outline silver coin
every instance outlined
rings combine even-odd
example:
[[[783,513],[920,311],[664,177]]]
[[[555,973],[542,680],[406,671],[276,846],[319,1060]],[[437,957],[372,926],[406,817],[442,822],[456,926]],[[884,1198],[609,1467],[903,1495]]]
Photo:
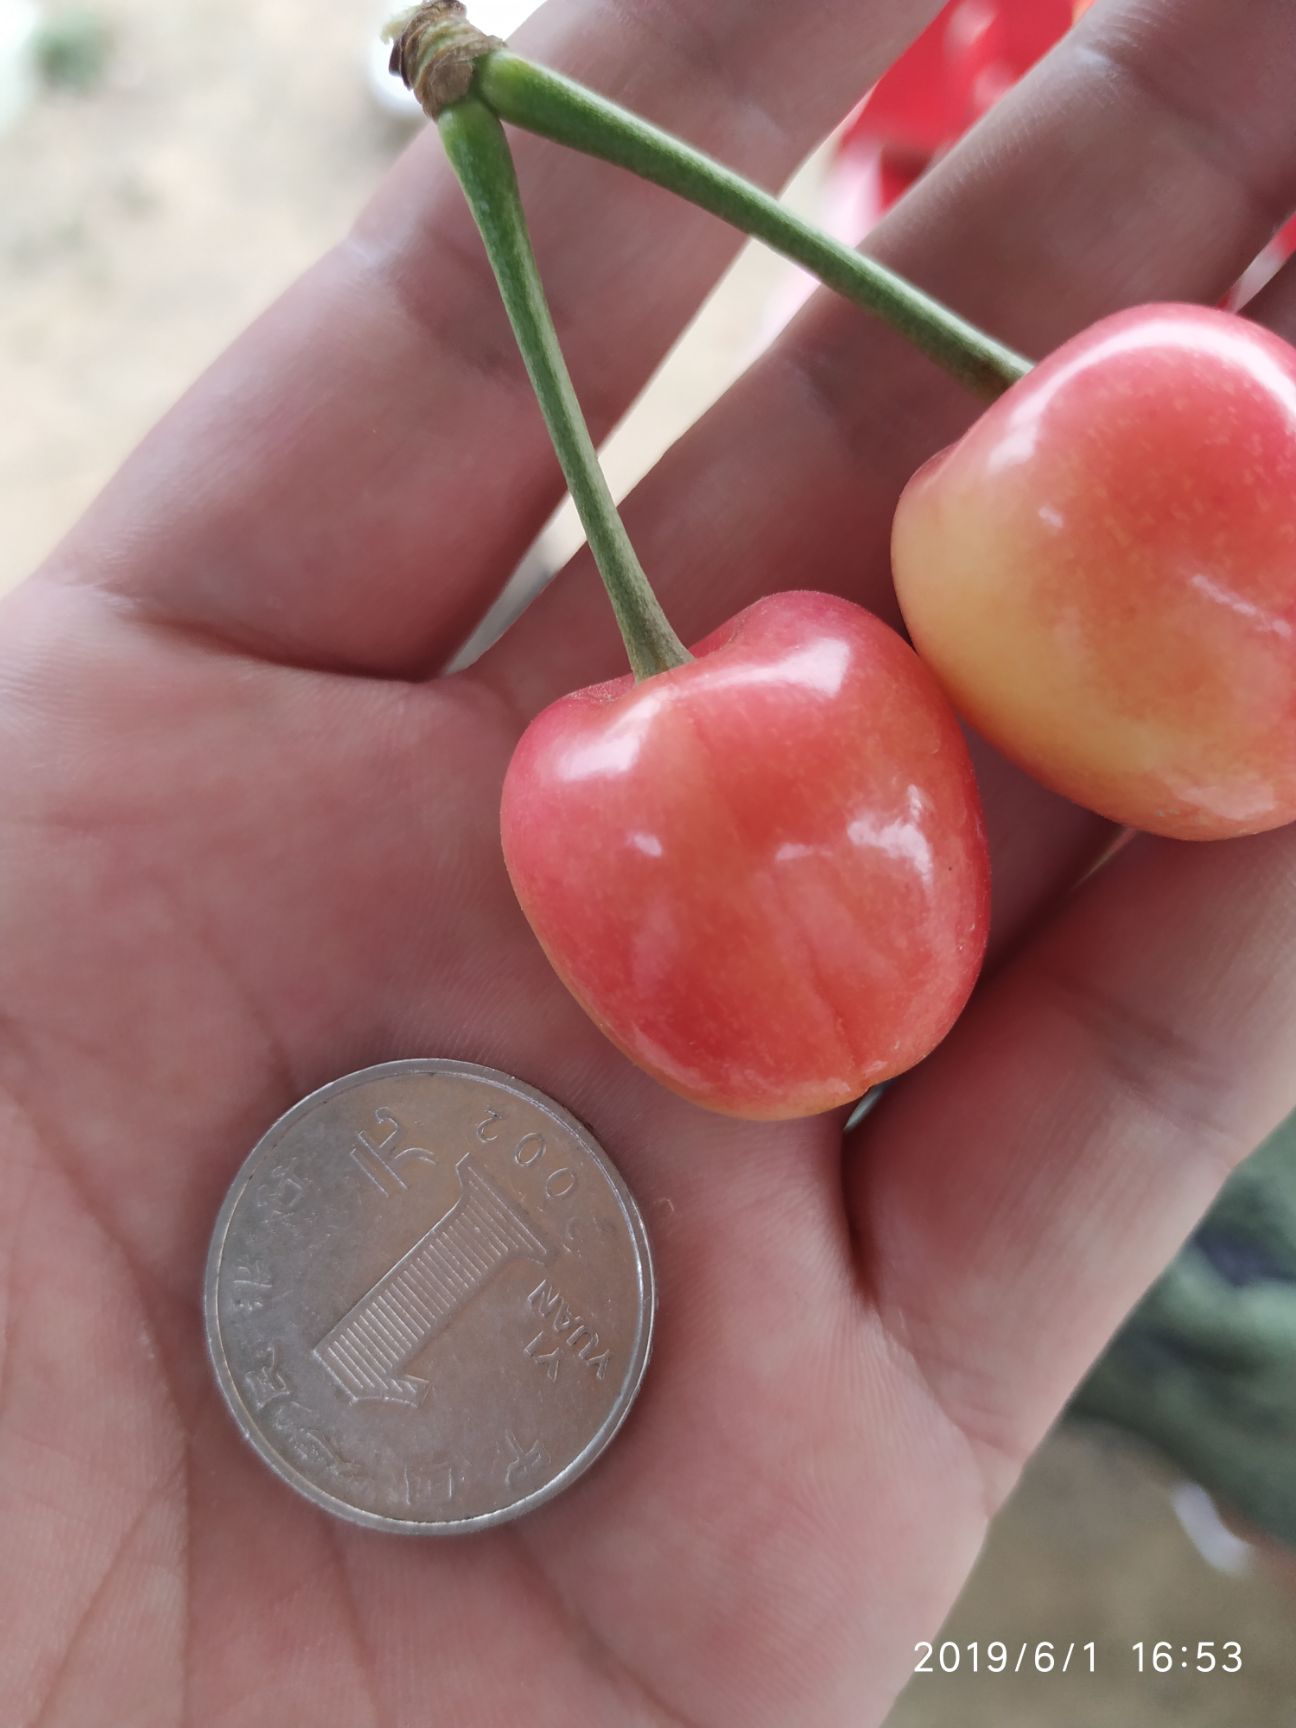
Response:
[[[588,1132],[548,1097],[504,1074],[467,1064],[432,1060],[388,1063],[341,1078],[299,1103],[267,1132],[243,1165],[220,1211],[208,1260],[205,1293],[206,1331],[217,1379],[241,1431],[278,1475],[317,1504],[351,1521],[391,1531],[440,1534],[496,1525],[539,1505],[575,1481],[609,1444],[629,1410],[647,1366],[654,1315],[653,1271],[642,1218],[622,1180]]]

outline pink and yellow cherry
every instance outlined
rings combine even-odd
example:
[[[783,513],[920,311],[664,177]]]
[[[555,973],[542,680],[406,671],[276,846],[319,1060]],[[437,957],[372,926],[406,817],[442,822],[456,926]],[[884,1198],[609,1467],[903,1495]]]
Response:
[[[671,628],[621,523],[570,382],[530,244],[507,140],[497,117],[472,93],[440,111],[440,133],[481,232],[543,414],[620,629],[634,676],[564,696],[526,729],[506,774],[500,819],[504,856],[522,908],[559,974],[585,1009],[630,1058],[688,1099],[734,1116],[791,1118],[839,1107],[923,1057],[949,1029],[972,989],[984,954],[990,892],[978,792],[959,724],[934,678],[897,634],[848,601],[800,592],[760,600],[689,654]],[[395,58],[422,83],[446,28],[440,9],[422,8],[405,26]],[[1020,375],[1019,361],[968,335],[974,376]]]
[[[760,600],[701,643],[692,661],[636,682],[626,677],[565,696],[532,721],[509,767],[502,802],[503,851],[519,901],[557,972],[591,1017],[630,1058],[679,1094],[716,1111],[749,1118],[791,1118],[841,1106],[925,1056],[951,1027],[975,983],[986,943],[989,897],[987,853],[974,774],[956,718],[932,676],[898,635],[860,607],[821,594],[792,592]]]
[[[901,498],[892,540],[896,589],[913,642],[965,716],[996,746],[1052,789],[1122,824],[1189,840],[1265,831],[1296,819],[1296,349],[1238,316],[1191,306],[1157,305],[1111,316],[1064,345],[998,400],[959,442],[918,472]]]

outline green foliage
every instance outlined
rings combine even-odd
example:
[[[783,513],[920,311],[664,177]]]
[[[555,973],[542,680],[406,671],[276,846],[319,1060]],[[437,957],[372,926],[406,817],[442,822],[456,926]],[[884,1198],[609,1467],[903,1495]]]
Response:
[[[1272,1535],[1296,1547],[1296,1177],[1296,1123],[1294,1116],[1235,1174],[1202,1226],[1129,1319],[1076,1396],[1071,1413],[1111,1422],[1148,1440],[1223,1502]]]
[[[105,74],[111,54],[111,32],[105,19],[95,8],[72,7],[55,12],[39,26],[35,39],[36,63],[43,81],[50,87],[84,93],[95,87]]]

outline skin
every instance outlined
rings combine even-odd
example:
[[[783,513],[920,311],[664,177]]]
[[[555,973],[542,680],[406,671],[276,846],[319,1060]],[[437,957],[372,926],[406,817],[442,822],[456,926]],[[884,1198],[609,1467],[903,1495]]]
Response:
[[[585,561],[562,576],[471,676],[433,680],[557,497],[557,479],[472,236],[431,140],[420,144],[349,241],[239,343],[132,462],[43,574],[5,603],[0,639],[0,1301],[0,1698],[22,1726],[414,1728],[428,1720],[544,1728],[859,1728],[878,1724],[966,1577],[992,1514],[1087,1365],[1208,1204],[1228,1168],[1296,1103],[1296,843],[1291,832],[1191,849],[1143,837],[1076,891],[1108,828],[981,753],[996,880],[995,974],[939,1050],[845,1145],[833,1116],[779,1126],[732,1123],[676,1100],[618,1055],[559,986],[517,908],[499,852],[498,791],[524,724],[552,700],[621,668],[605,601]],[[646,1208],[661,1278],[660,1340],[640,1403],[612,1451],[572,1494],[496,1537],[438,1546],[342,1529],[283,1489],[238,1441],[207,1377],[197,1313],[203,1251],[222,1194],[255,1136],[310,1087],[364,1063],[414,1051],[496,1063],[554,1094],[595,1128]],[[876,242],[893,262],[1029,352],[1041,352],[1122,302],[1218,297],[1296,197],[1296,23],[1289,0],[1250,0],[1244,32],[1232,0],[1099,3],[1074,40],[907,200]],[[877,610],[890,606],[885,549],[896,498],[913,468],[971,424],[978,408],[854,309],[818,304],[668,456],[630,502],[630,532],[688,641],[800,572]],[[832,0],[813,8],[719,0],[701,8],[548,6],[520,44],[773,181],[790,169],[923,17],[907,4]],[[724,233],[620,176],[528,148],[521,171],[578,387],[601,429],[627,403],[729,253]],[[682,18],[725,39],[726,72],[711,79],[672,34]],[[1296,279],[1284,278],[1257,311],[1291,333]]]
[[[578,692],[548,707],[528,728],[509,767],[501,807],[505,861],[523,909],[560,976],[597,1023],[632,1060],[681,1095],[712,1110],[753,1119],[789,1119],[839,1107],[923,1058],[947,1032],[969,997],[984,955],[989,916],[988,862],[975,777],[955,716],[931,675],[897,634],[862,609],[831,596],[792,591],[760,601],[699,644],[693,663],[637,683],[629,678]]]
[[[897,593],[911,637],[963,713],[991,742],[1052,789],[1122,824],[1181,839],[1215,839],[1267,830],[1296,817],[1296,350],[1234,314],[1198,307],[1161,304],[1103,320],[1060,348],[986,413],[958,444],[926,465],[905,488],[894,523],[893,560]]]

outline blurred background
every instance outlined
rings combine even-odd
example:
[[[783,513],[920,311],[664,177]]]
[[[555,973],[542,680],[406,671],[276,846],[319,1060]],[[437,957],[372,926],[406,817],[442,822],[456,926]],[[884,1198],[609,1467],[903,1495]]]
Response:
[[[342,234],[418,121],[381,73],[380,12],[364,0],[324,9],[312,0],[101,0],[96,4],[0,0],[0,590],[28,573],[187,382],[301,269]],[[998,1521],[976,1572],[942,1636],[950,1672],[915,1675],[889,1728],[1288,1728],[1296,1722],[1296,1480],[1296,1132],[1289,1128],[1242,1171],[1209,1221],[1126,1326]],[[1072,22],[1074,0],[958,0],[792,184],[791,200],[851,241]],[[798,304],[806,285],[778,261],[748,253],[737,262],[606,452],[614,487],[623,492],[750,360]],[[1095,1643],[1097,1671],[993,1673],[969,1673],[971,1640],[1020,1645]],[[548,527],[530,570],[554,569],[580,539],[569,510]],[[1199,1642],[1242,1644],[1242,1673],[1192,1673]],[[525,0],[476,0],[475,21],[503,34],[532,6]],[[1138,1673],[1137,1641],[1170,1645],[1170,1671]],[[285,70],[307,30],[316,48],[309,81]],[[1285,233],[1248,278],[1251,289],[1290,244]]]

